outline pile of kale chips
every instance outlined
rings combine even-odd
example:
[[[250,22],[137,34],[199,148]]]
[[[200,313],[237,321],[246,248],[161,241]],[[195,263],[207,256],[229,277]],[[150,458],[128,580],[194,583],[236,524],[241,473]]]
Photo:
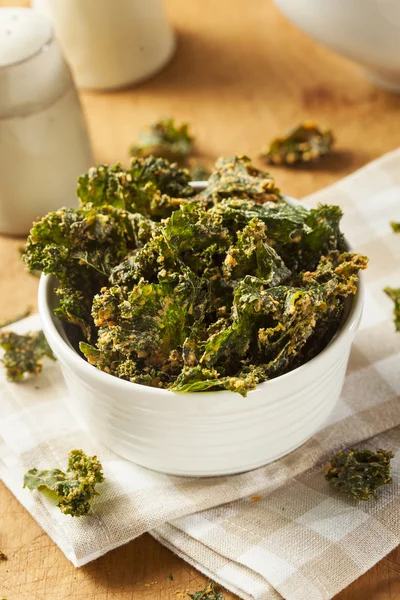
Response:
[[[65,324],[69,336],[89,363],[110,374],[135,383],[182,392],[228,389],[244,395],[258,383],[285,373],[308,361],[323,349],[337,330],[343,311],[345,298],[357,292],[358,271],[366,267],[367,257],[347,252],[339,225],[342,214],[338,206],[320,206],[314,210],[286,204],[270,174],[256,169],[246,157],[221,158],[217,162],[205,190],[198,192],[189,185],[189,172],[164,159],[151,157],[133,159],[130,168],[100,166],[93,168],[78,180],[79,209],[64,208],[51,213],[33,225],[23,258],[30,269],[53,274],[58,278],[57,293],[60,305],[55,312]]]

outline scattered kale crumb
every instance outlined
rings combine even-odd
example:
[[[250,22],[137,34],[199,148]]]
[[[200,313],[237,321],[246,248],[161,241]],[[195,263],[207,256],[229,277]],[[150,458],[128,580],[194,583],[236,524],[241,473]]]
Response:
[[[8,560],[8,558],[6,554],[4,552],[0,551],[0,561],[4,561]]]
[[[274,139],[267,148],[261,152],[261,156],[270,164],[292,166],[299,163],[312,163],[318,161],[321,157],[330,153],[334,142],[332,131],[327,128],[322,128],[312,121],[306,121],[301,123],[285,135]]]
[[[392,479],[390,476],[390,460],[395,456],[392,452],[382,449],[377,449],[375,453],[367,449],[351,449],[347,452],[340,452],[333,457],[324,467],[325,477],[330,484],[346,495],[362,501],[367,501],[372,497],[378,499],[376,488],[392,483]]]
[[[173,581],[174,578],[172,573],[170,573],[168,577],[169,579],[169,580]]]
[[[395,327],[397,331],[400,331],[400,288],[396,288],[386,287],[384,291],[391,299],[393,301],[394,321]]]
[[[391,221],[390,224],[393,231],[393,232],[398,233],[400,233],[400,222]]]
[[[65,473],[59,469],[45,470],[31,469],[24,474],[24,486],[31,490],[37,489],[52,499],[57,501],[60,509],[64,514],[78,517],[88,514],[94,498],[98,493],[95,489],[95,485],[104,481],[101,463],[96,456],[88,456],[81,450],[70,450],[68,458],[68,467]]]
[[[43,363],[43,358],[47,357],[54,361],[56,360],[48,344],[42,330],[22,334],[18,334],[12,331],[0,331],[0,345],[6,352],[1,360],[6,370],[7,378],[11,381],[17,382],[23,380],[25,374],[39,375],[42,369]]]
[[[209,582],[203,590],[196,592],[193,594],[187,594],[193,600],[224,600],[224,595],[220,592],[218,593],[215,589],[215,583]]]
[[[7,319],[0,319],[0,328],[6,327],[27,317],[32,314],[32,306],[28,306],[24,311]]]

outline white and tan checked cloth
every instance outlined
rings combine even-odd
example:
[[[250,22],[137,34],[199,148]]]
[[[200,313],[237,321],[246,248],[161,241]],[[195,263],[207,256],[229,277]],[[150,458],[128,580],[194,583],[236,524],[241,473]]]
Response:
[[[157,539],[211,578],[246,600],[328,600],[371,567],[400,542],[400,334],[395,333],[392,318],[392,303],[381,290],[387,285],[400,287],[400,237],[391,231],[389,220],[400,220],[400,150],[388,155],[328,188],[309,197],[310,205],[319,202],[338,204],[344,209],[343,229],[354,248],[370,257],[370,266],[365,276],[367,291],[363,321],[355,342],[341,399],[324,428],[298,450],[263,468],[235,476],[200,479],[172,477],[146,470],[118,457],[79,429],[67,410],[68,396],[57,364],[47,363],[41,376],[18,384],[7,383],[2,373],[0,384],[0,477],[75,566],[80,566],[148,531]],[[22,488],[23,473],[30,468],[65,468],[68,450],[82,447],[87,453],[100,455],[106,478],[89,516],[76,519],[64,515],[40,494]],[[393,484],[380,489],[378,501],[356,502],[329,488],[320,470],[332,453],[356,444],[373,449],[381,447],[394,451]],[[36,316],[16,324],[14,329],[19,332],[40,327]]]

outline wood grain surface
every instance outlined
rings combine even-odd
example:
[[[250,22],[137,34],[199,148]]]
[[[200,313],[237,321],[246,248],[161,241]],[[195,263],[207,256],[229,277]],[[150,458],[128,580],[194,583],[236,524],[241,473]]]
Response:
[[[201,159],[209,163],[222,154],[245,153],[255,158],[260,149],[272,137],[307,117],[332,126],[337,138],[336,154],[316,167],[308,170],[271,169],[281,188],[288,194],[299,197],[322,188],[400,144],[400,97],[377,90],[365,79],[356,66],[317,45],[296,29],[281,15],[270,0],[254,0],[246,3],[241,0],[167,0],[167,9],[178,36],[178,46],[175,57],[163,72],[139,87],[111,93],[82,93],[81,97],[91,135],[96,161],[127,161],[127,150],[139,127],[160,116],[169,115],[191,122],[197,141],[197,153]],[[203,587],[205,578],[146,535],[79,570],[74,569],[61,552],[4,486],[0,483],[0,547],[8,556],[8,561],[0,563],[0,594],[11,600],[174,600],[187,591],[193,592]],[[30,304],[36,307],[37,279],[26,273],[17,253],[22,240],[2,237],[0,241],[0,313],[2,317],[12,316]],[[400,600],[400,549],[396,550],[338,596],[336,600]],[[25,4],[29,2],[1,0],[0,6]],[[233,600],[234,596],[226,592],[226,600]],[[167,577],[172,572],[173,582]]]

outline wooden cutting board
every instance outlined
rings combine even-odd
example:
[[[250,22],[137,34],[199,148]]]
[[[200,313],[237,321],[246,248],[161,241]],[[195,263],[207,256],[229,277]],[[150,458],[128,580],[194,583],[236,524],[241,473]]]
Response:
[[[271,169],[282,190],[292,196],[299,197],[326,186],[400,144],[400,97],[377,90],[362,76],[357,67],[316,44],[292,26],[278,11],[270,0],[254,0],[246,3],[241,0],[167,0],[167,9],[178,36],[178,47],[175,57],[165,70],[153,79],[137,88],[111,93],[82,93],[81,97],[93,143],[96,160],[100,162],[126,161],[128,148],[139,127],[161,116],[170,115],[190,122],[196,136],[199,159],[211,163],[218,155],[240,153],[256,157],[261,147],[273,137],[306,117],[333,127],[337,140],[337,153],[331,158],[310,170]],[[9,560],[0,564],[0,597],[4,594],[10,600],[174,600],[187,590],[193,592],[205,586],[205,578],[146,535],[79,570],[74,569],[56,546],[2,484],[0,484],[0,549],[7,553]],[[22,240],[2,237],[0,241],[0,316],[5,317],[18,313],[30,304],[36,307],[37,280],[25,272],[17,251]],[[339,595],[336,600],[400,600],[400,548],[391,554]],[[0,6],[29,4],[25,2],[0,0]],[[226,592],[226,600],[233,600],[234,596]],[[173,582],[167,577],[172,572]]]

